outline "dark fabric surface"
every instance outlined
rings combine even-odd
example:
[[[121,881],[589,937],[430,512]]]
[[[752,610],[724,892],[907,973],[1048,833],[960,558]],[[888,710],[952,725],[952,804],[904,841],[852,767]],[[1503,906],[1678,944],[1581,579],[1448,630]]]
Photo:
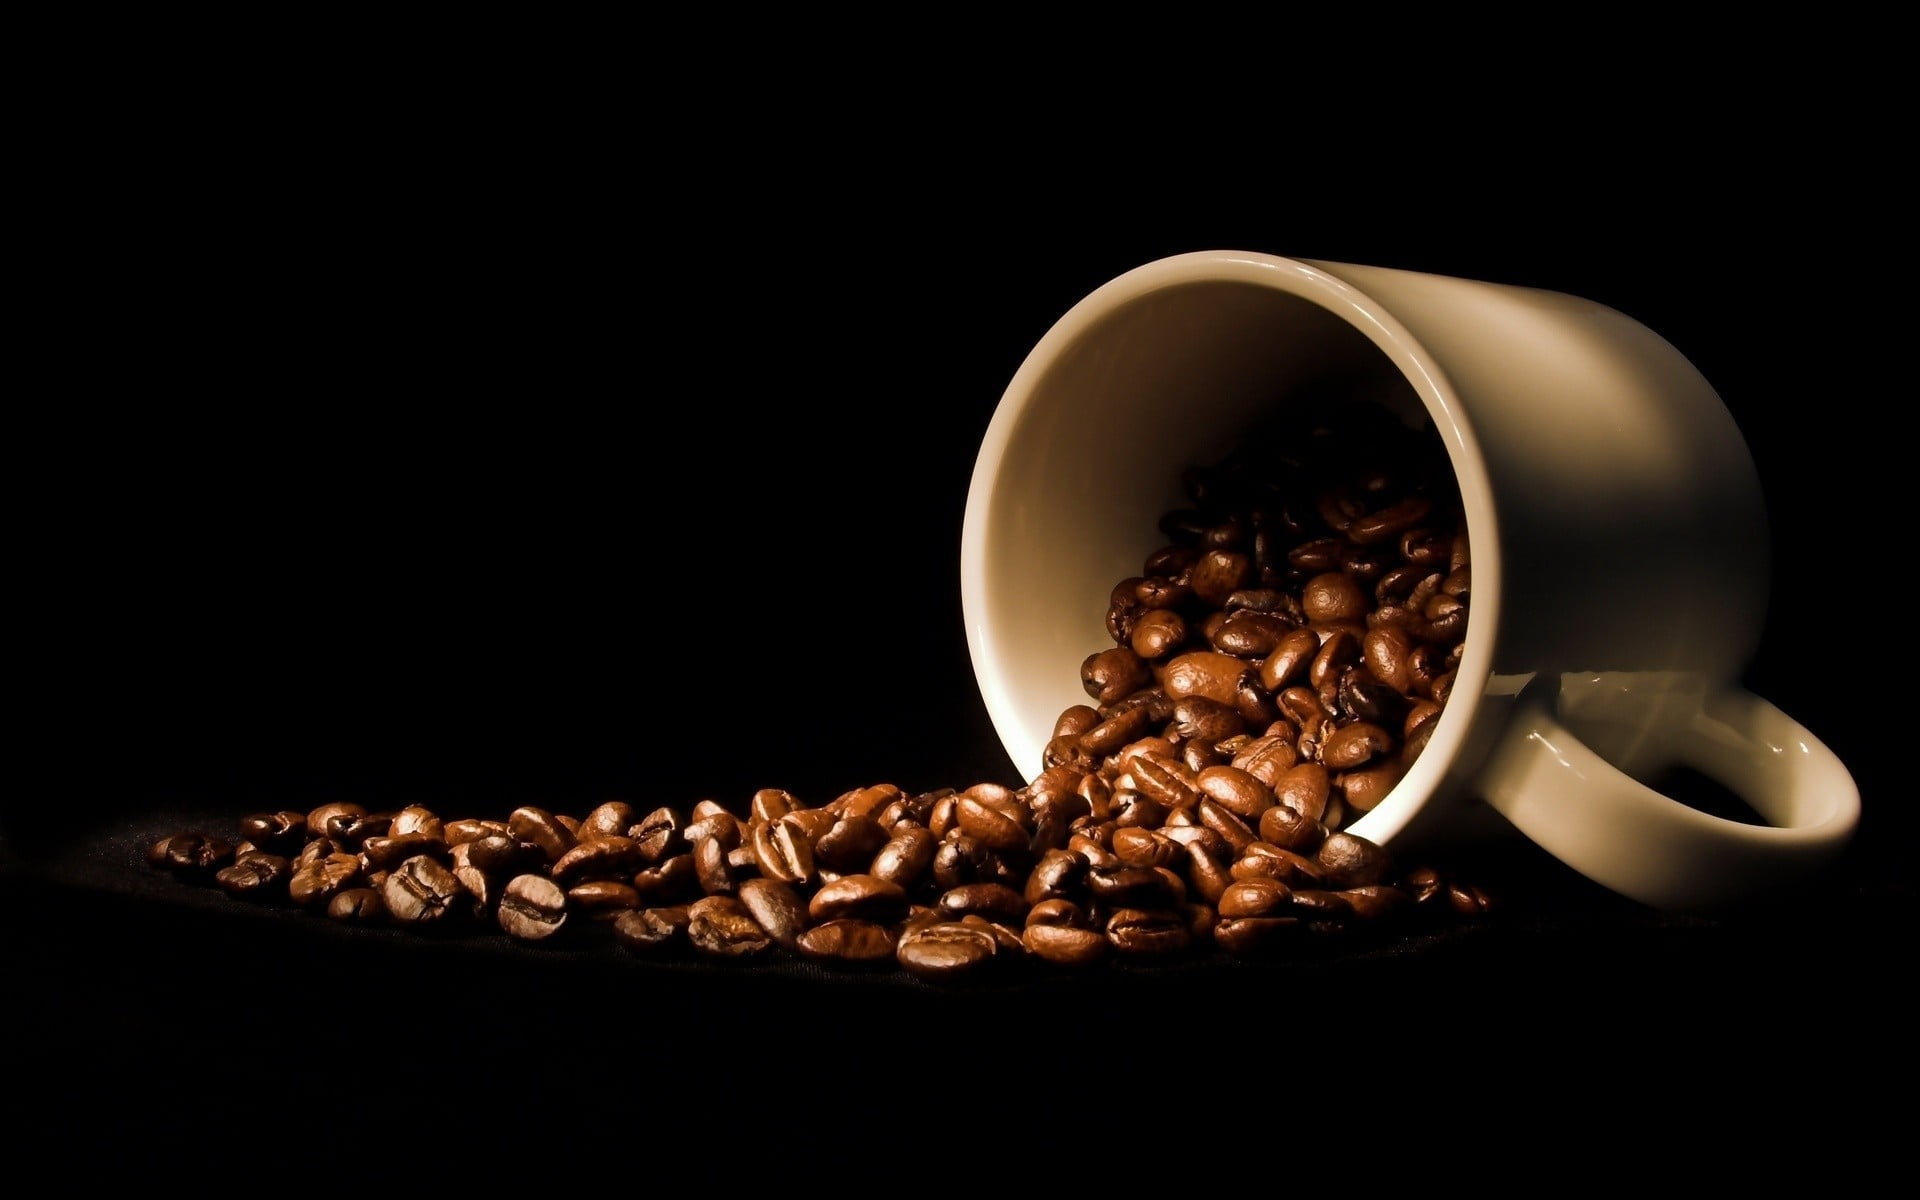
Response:
[[[1569,163],[1563,177],[1462,175],[1445,212],[1413,203],[1414,171],[1362,186],[1275,188],[1267,172],[1195,174],[1189,156],[1114,167],[1024,188],[991,163],[958,195],[951,174],[840,173],[814,187],[737,170],[723,194],[649,191],[668,211],[639,217],[627,191],[469,188],[457,172],[382,170],[377,202],[346,203],[369,178],[348,159],[329,192],[288,162],[240,167],[219,137],[205,147],[150,141],[162,213],[95,244],[108,289],[81,310],[89,398],[56,406],[54,434],[33,447],[60,477],[25,522],[31,623],[22,770],[0,813],[7,1097],[16,1131],[170,1129],[204,1147],[349,1110],[371,1127],[499,1111],[505,1094],[534,1095],[523,1120],[577,1132],[594,1097],[630,1127],[759,1102],[818,1132],[823,1096],[857,1094],[872,1123],[963,1125],[944,1105],[987,1093],[1002,1137],[1071,1136],[1104,1099],[1131,1096],[1126,1112],[1235,1102],[1324,1129],[1408,1114],[1514,1111],[1549,1124],[1604,1095],[1630,1095],[1635,1127],[1794,1107],[1800,1131],[1873,1123],[1853,1081],[1911,1073],[1912,822],[1898,707],[1906,655],[1880,635],[1903,602],[1884,565],[1902,559],[1899,446],[1872,425],[1899,354],[1844,297],[1891,237],[1863,187],[1791,190],[1713,159],[1684,174]],[[639,960],[605,944],[550,949],[352,929],[184,886],[141,861],[150,840],[180,828],[342,796],[468,814],[532,802],[578,811],[613,795],[677,805],[777,785],[811,798],[882,780],[920,789],[1026,777],[1000,750],[970,674],[957,582],[960,520],[977,440],[1026,351],[1075,300],[1124,270],[1172,252],[1225,247],[1433,271],[1566,291],[1615,306],[1673,341],[1719,390],[1750,441],[1777,545],[1768,624],[1743,682],[1805,723],[1855,772],[1866,810],[1859,837],[1829,877],[1742,914],[1708,919],[1650,912],[1606,894],[1511,840],[1464,864],[1504,895],[1499,913],[1276,961],[1027,973],[955,991],[883,972]],[[248,204],[203,205],[206,188],[246,178]],[[1780,261],[1797,248],[1820,259],[1819,289]],[[1748,220],[1778,234],[1756,251]]]

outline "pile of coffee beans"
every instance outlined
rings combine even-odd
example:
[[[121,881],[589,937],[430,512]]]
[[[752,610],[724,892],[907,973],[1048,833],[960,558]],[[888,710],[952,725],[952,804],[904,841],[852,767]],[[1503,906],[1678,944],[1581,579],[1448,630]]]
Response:
[[[1410,428],[1383,410],[1349,406],[1294,415],[1254,436],[1232,458],[1185,474],[1186,504],[1161,518],[1164,544],[1112,590],[1105,624],[1112,644],[1089,654],[1080,671],[1087,700],[1060,713],[1038,773],[1019,788],[992,782],[914,792],[883,781],[811,805],[781,788],[760,789],[739,809],[711,799],[646,808],[611,800],[577,816],[530,805],[490,816],[442,814],[420,805],[378,812],[351,801],[243,816],[232,836],[180,831],[149,846],[149,863],[248,900],[295,906],[340,921],[501,936],[528,943],[603,936],[631,953],[896,968],[926,980],[963,981],[1016,964],[1083,968],[1111,960],[1172,961],[1183,955],[1271,956],[1486,911],[1487,892],[1426,865],[1410,870],[1345,826],[1380,803],[1423,749],[1446,702],[1460,658],[1472,590],[1467,538],[1451,467],[1433,428]]]

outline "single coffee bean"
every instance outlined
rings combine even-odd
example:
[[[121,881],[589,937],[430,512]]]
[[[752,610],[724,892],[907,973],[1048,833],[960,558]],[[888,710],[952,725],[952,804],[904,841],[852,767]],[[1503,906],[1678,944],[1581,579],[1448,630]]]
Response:
[[[465,891],[450,869],[432,856],[423,854],[406,859],[391,871],[381,888],[382,899],[391,918],[398,924],[421,927],[443,921]]]
[[[564,888],[585,880],[625,878],[644,868],[647,862],[638,842],[622,834],[602,833],[589,839],[580,841],[551,864],[547,873]]]
[[[440,834],[417,830],[412,832],[366,838],[361,844],[360,856],[367,871],[392,870],[407,859],[422,855],[431,857],[445,865],[451,863],[451,849]]]
[[[1229,765],[1208,767],[1196,775],[1195,786],[1200,792],[1244,821],[1257,821],[1261,814],[1276,803],[1274,791],[1249,772]]]
[[[1311,855],[1325,838],[1328,832],[1324,824],[1281,802],[1261,813],[1257,830],[1259,840],[1304,855]]]
[[[630,832],[640,819],[640,814],[631,803],[620,800],[609,800],[595,806],[581,819],[577,837],[579,841],[586,842],[609,836],[632,837]]]
[[[658,954],[674,946],[684,944],[686,930],[690,922],[687,906],[661,906],[621,912],[614,917],[612,927],[617,943],[630,951],[641,954]]]
[[[510,836],[535,848],[547,864],[556,862],[577,844],[577,838],[555,814],[536,806],[522,806],[511,813],[508,820]]]
[[[362,860],[356,855],[347,853],[333,853],[315,859],[303,866],[297,863],[289,883],[289,896],[293,903],[302,906],[323,906],[340,892],[363,880]]]
[[[1068,924],[1029,923],[1023,931],[1023,942],[1030,953],[1044,962],[1067,967],[1086,967],[1102,960],[1108,951],[1109,941],[1102,931]]]
[[[1185,919],[1175,910],[1120,908],[1113,912],[1106,923],[1106,936],[1113,949],[1125,955],[1158,957],[1175,954],[1187,949],[1191,943],[1191,931]]]
[[[1235,706],[1240,679],[1255,667],[1244,659],[1214,651],[1191,651],[1177,656],[1168,662],[1161,683],[1166,695],[1176,700],[1189,696],[1200,696],[1229,707]]]
[[[709,957],[724,959],[745,959],[761,954],[774,944],[740,899],[734,896],[713,895],[705,897],[689,906],[688,940],[697,951]]]
[[[480,818],[459,818],[445,823],[443,836],[448,845],[453,847],[487,838],[497,837],[505,839],[510,835],[507,822]]]
[[[1100,704],[1112,704],[1152,683],[1152,673],[1143,658],[1129,647],[1115,647],[1089,655],[1081,665],[1081,679],[1085,692]]]
[[[898,883],[870,874],[851,874],[821,886],[805,904],[806,915],[815,923],[841,919],[855,919],[887,924],[903,918],[911,904],[907,890]],[[966,885],[991,888],[998,885]]]
[[[1215,906],[1222,919],[1276,915],[1289,915],[1286,911],[1293,893],[1285,884],[1273,879],[1249,879],[1235,881],[1224,890]]]
[[[827,868],[844,872],[862,871],[871,864],[877,853],[889,843],[889,833],[872,814],[848,813],[840,816],[820,837],[813,847],[816,862]]]
[[[329,918],[347,923],[368,924],[383,922],[386,917],[385,905],[378,890],[371,887],[357,887],[343,890],[335,894],[327,903],[324,911]]]
[[[388,830],[388,836],[405,836],[423,834],[444,843],[444,821],[430,809],[419,805],[409,805],[394,814]]]
[[[1364,838],[1343,831],[1331,834],[1316,851],[1314,859],[1323,869],[1329,886],[1341,889],[1365,886],[1381,882],[1389,869],[1389,856],[1382,847]]]
[[[1322,748],[1322,763],[1327,769],[1344,771],[1361,767],[1392,751],[1396,747],[1392,735],[1377,725],[1364,721],[1355,721],[1339,728],[1324,741]]]
[[[256,900],[285,897],[292,870],[290,860],[283,856],[260,850],[254,850],[236,855],[232,863],[217,870],[215,876],[216,883],[229,894]]]
[[[897,950],[895,935],[884,925],[869,921],[842,918],[824,922],[801,933],[796,944],[797,950],[806,958],[839,964],[870,965],[894,961]]]
[[[239,824],[241,836],[259,848],[277,853],[296,850],[302,842],[307,831],[306,814],[289,810],[257,813],[244,817]]]
[[[896,962],[908,973],[919,978],[942,983],[951,983],[974,979],[992,968],[999,950],[999,940],[991,930],[951,920],[936,921],[902,934],[896,946]]]
[[[814,882],[817,872],[812,850],[802,824],[788,816],[772,821],[757,819],[753,823],[751,841],[752,857],[762,875],[789,884],[807,886]]]
[[[1029,833],[1021,824],[1001,809],[968,795],[962,795],[957,799],[956,818],[960,828],[968,835],[994,852],[1005,854],[1022,852],[1027,848]]]
[[[621,912],[643,908],[645,900],[640,891],[631,884],[618,879],[592,878],[575,883],[565,889],[570,909],[592,920],[607,920]]]
[[[1189,640],[1189,630],[1185,621],[1176,611],[1168,609],[1153,609],[1142,613],[1134,623],[1130,632],[1129,645],[1135,654],[1144,660],[1158,660],[1176,652]]]
[[[956,920],[968,914],[978,915],[990,921],[1023,923],[1029,906],[1021,893],[1004,884],[995,882],[971,882],[952,887],[943,892],[938,899],[938,907],[947,920]]]
[[[930,871],[940,841],[924,826],[907,819],[893,825],[889,840],[875,856],[868,873],[906,888],[914,888]]]
[[[1326,813],[1331,784],[1328,770],[1318,762],[1298,763],[1284,773],[1274,787],[1277,802],[1312,820],[1321,820]]]
[[[775,943],[789,949],[797,949],[799,938],[809,925],[808,904],[792,886],[772,879],[755,877],[741,881],[737,893],[746,910]]]

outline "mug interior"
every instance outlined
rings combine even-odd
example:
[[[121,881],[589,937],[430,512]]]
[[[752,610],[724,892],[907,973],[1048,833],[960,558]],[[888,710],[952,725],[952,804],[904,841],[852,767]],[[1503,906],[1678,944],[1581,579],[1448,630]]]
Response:
[[[1062,318],[1029,356],[1003,396],[976,463],[963,538],[963,601],[977,681],[1002,742],[1026,779],[1038,774],[1056,720],[1067,706],[1091,702],[1079,679],[1088,655],[1114,645],[1104,623],[1111,590],[1167,541],[1157,525],[1164,512],[1191,504],[1180,482],[1184,469],[1217,463],[1282,404],[1312,401],[1382,405],[1413,427],[1433,412],[1454,467],[1474,547],[1490,541],[1485,483],[1476,461],[1462,471],[1461,437],[1442,398],[1424,399],[1406,370],[1410,349],[1359,296],[1304,264],[1268,258],[1186,256],[1138,269],[1096,291]],[[1478,561],[1465,658],[1429,746],[1384,801],[1346,827],[1384,845],[1436,792],[1485,684],[1489,658],[1477,620],[1491,576],[1482,579]],[[1445,384],[1416,370],[1429,393]]]

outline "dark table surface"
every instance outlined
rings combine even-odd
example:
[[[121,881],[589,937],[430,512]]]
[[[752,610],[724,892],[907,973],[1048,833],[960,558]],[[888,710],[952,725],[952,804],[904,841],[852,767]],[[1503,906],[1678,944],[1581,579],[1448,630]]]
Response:
[[[255,1080],[293,1070],[313,1097],[361,1096],[371,1073],[452,1065],[575,1093],[614,1078],[672,1079],[671,1105],[722,1102],[770,1069],[802,1094],[815,1077],[999,1083],[1072,1068],[1095,1077],[1237,1079],[1360,1064],[1395,1092],[1443,1067],[1464,1087],[1560,1094],[1596,1080],[1635,1080],[1659,1104],[1783,1085],[1833,1094],[1863,1061],[1912,1067],[1910,799],[1897,720],[1907,654],[1881,637],[1906,591],[1880,574],[1903,555],[1893,449],[1871,424],[1893,358],[1850,311],[1716,220],[1733,186],[1697,191],[1559,192],[1539,198],[1562,232],[1544,241],[1487,208],[1466,219],[1254,192],[1234,179],[1199,181],[1177,206],[1136,193],[1083,221],[1096,179],[999,208],[995,227],[826,203],[715,216],[687,203],[642,231],[612,205],[454,203],[450,182],[409,176],[413,218],[304,202],[210,212],[182,202],[176,238],[115,242],[116,292],[97,301],[88,372],[131,386],[67,405],[46,448],[63,475],[31,514],[34,703],[18,738],[38,769],[7,795],[0,846],[12,1102],[52,1126],[85,1113],[203,1128],[258,1105]],[[474,811],[531,803],[581,810],[606,797],[679,804],[775,786],[817,798],[882,780],[917,789],[1028,777],[998,746],[970,674],[957,592],[959,523],[976,444],[1008,379],[1051,322],[1100,282],[1166,253],[1242,248],[1543,286],[1610,303],[1673,341],[1718,388],[1748,439],[1766,490],[1777,550],[1768,626],[1743,682],[1803,721],[1854,770],[1865,808],[1859,836],[1830,876],[1748,913],[1709,919],[1651,912],[1598,890],[1517,841],[1476,863],[1509,902],[1488,919],[1279,962],[1041,974],[955,991],[886,973],[646,962],[609,950],[554,950],[353,930],[181,886],[140,861],[160,833],[343,795]],[[1880,235],[1831,196],[1819,213],[1826,265],[1864,262]]]

